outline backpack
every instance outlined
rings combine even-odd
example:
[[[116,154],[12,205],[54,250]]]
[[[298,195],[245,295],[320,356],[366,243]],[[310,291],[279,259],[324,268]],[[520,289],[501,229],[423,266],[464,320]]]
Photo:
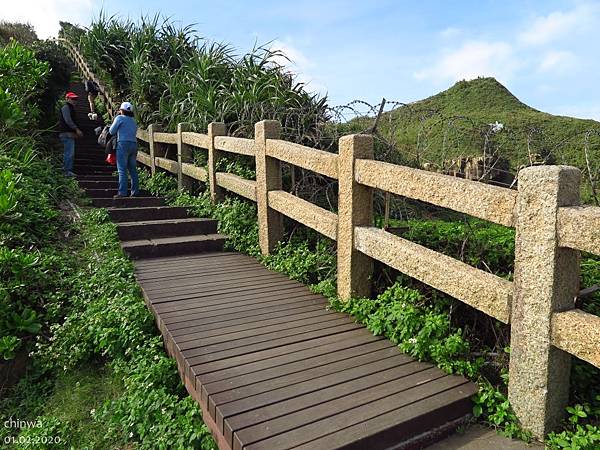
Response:
[[[104,147],[108,144],[107,143],[111,137],[111,135],[109,131],[110,127],[109,125],[106,125],[102,130],[99,135],[98,140],[98,144]]]
[[[98,140],[98,144],[105,148],[105,154],[114,153],[116,148],[116,141],[115,136],[112,136],[109,131],[110,126],[106,125],[99,135]]]

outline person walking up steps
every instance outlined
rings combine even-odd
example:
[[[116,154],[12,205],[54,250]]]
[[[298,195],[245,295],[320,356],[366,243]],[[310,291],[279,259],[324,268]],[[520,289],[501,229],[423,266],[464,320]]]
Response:
[[[73,168],[75,149],[75,139],[83,136],[82,132],[79,128],[75,120],[75,105],[77,104],[78,96],[72,92],[67,92],[65,96],[66,104],[61,108],[61,112],[59,118],[59,137],[62,142],[64,147],[63,162],[63,171],[65,175],[71,177],[76,175],[72,172]]]
[[[90,113],[88,113],[88,118],[91,120],[96,120],[97,116],[95,108],[95,100],[99,92],[99,86],[93,79],[89,79],[84,82],[84,88],[87,93],[88,97],[88,101],[90,109]]]
[[[139,192],[137,166],[137,138],[136,140],[137,125],[135,120],[131,103],[127,102],[123,102],[120,107],[119,114],[115,118],[109,130],[110,134],[116,137],[117,143],[116,147],[117,169],[119,177],[119,183],[118,192],[113,198],[122,198],[127,196],[128,172],[131,179],[131,196],[137,196]]]

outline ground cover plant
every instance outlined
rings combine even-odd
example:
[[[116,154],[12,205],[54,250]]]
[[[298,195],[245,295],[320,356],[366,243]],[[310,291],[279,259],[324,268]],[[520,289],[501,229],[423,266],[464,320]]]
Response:
[[[215,449],[214,443],[201,419],[200,409],[186,393],[180,381],[174,362],[166,356],[159,336],[133,277],[132,265],[120,249],[115,229],[104,209],[79,213],[70,206],[81,200],[75,181],[62,176],[60,170],[60,150],[56,150],[49,133],[42,130],[41,117],[55,120],[55,103],[69,78],[53,72],[54,65],[61,66],[61,53],[50,43],[33,42],[29,48],[13,40],[0,49],[0,237],[0,424],[0,441],[3,447],[19,449],[110,448]]]

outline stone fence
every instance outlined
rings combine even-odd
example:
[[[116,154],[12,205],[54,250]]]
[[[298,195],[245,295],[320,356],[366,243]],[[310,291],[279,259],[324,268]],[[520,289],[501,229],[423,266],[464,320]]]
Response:
[[[373,160],[373,139],[367,135],[343,136],[339,142],[339,155],[280,140],[281,125],[275,121],[265,120],[256,124],[254,139],[228,137],[224,123],[210,123],[206,134],[189,132],[188,124],[179,124],[177,133],[165,133],[153,126],[138,131],[138,140],[148,143],[149,153],[138,151],[138,161],[154,171],[160,168],[177,176],[180,189],[188,188],[193,179],[208,184],[213,202],[218,202],[227,190],[257,203],[260,245],[263,254],[271,252],[283,235],[283,215],[293,219],[337,241],[338,293],[342,299],[369,294],[374,259],[437,289],[511,326],[509,399],[523,426],[539,438],[558,426],[568,400],[571,354],[600,368],[600,317],[575,309],[575,299],[579,292],[579,252],[583,251],[600,255],[600,207],[580,206],[580,170],[565,166],[536,166],[519,171],[518,191],[445,175]],[[373,193],[375,189],[435,205],[516,229],[515,275],[512,282],[377,228],[373,227]],[[300,167],[338,180],[339,202],[336,214],[282,190],[281,163]],[[254,157],[256,162],[256,181],[216,170],[218,160],[225,152]],[[208,156],[207,169],[192,164],[192,147],[206,149]],[[84,76],[93,76],[75,49],[70,50]],[[103,95],[109,105],[115,105],[109,95]]]

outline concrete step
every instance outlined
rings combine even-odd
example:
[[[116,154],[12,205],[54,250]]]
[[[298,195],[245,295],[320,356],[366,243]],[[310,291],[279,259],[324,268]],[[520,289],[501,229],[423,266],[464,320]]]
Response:
[[[99,172],[103,173],[106,172],[111,173],[116,170],[116,166],[113,166],[106,163],[102,165],[74,165],[73,171],[78,174],[81,173]]]
[[[77,174],[76,179],[79,181],[110,181],[114,180],[118,182],[118,177],[112,174],[101,174],[97,175],[93,174]]]
[[[115,199],[112,197],[105,198],[92,198],[92,205],[96,207],[114,207],[118,208],[121,207],[126,208],[139,207],[143,207],[164,206],[166,202],[164,198],[160,197],[128,197]]]
[[[118,223],[143,221],[160,220],[183,219],[189,217],[187,208],[183,207],[160,206],[158,207],[139,207],[109,208],[108,211],[109,215],[113,221]]]
[[[227,236],[219,234],[203,234],[201,235],[195,235],[175,237],[167,237],[152,239],[146,239],[127,241],[122,242],[121,246],[127,255],[134,259],[150,258],[155,257],[172,256],[218,251],[222,251]]]
[[[79,158],[77,156],[75,159],[74,165],[77,166],[87,167],[88,166],[99,166],[108,165],[105,161],[105,155],[101,154],[103,155],[97,156],[99,155],[93,156]]]
[[[122,241],[159,238],[164,237],[183,236],[213,234],[217,233],[217,221],[212,219],[200,218],[184,218],[180,219],[170,219],[129,222],[122,222],[118,224],[117,229],[119,237]]]
[[[117,189],[118,185],[118,181],[117,178],[106,180],[82,180],[78,181],[79,186],[84,189]]]
[[[93,199],[100,198],[109,198],[117,194],[117,188],[118,183],[114,183],[113,187],[89,188],[85,188],[85,191],[88,196]],[[152,194],[146,191],[140,191],[139,197],[152,197]]]

